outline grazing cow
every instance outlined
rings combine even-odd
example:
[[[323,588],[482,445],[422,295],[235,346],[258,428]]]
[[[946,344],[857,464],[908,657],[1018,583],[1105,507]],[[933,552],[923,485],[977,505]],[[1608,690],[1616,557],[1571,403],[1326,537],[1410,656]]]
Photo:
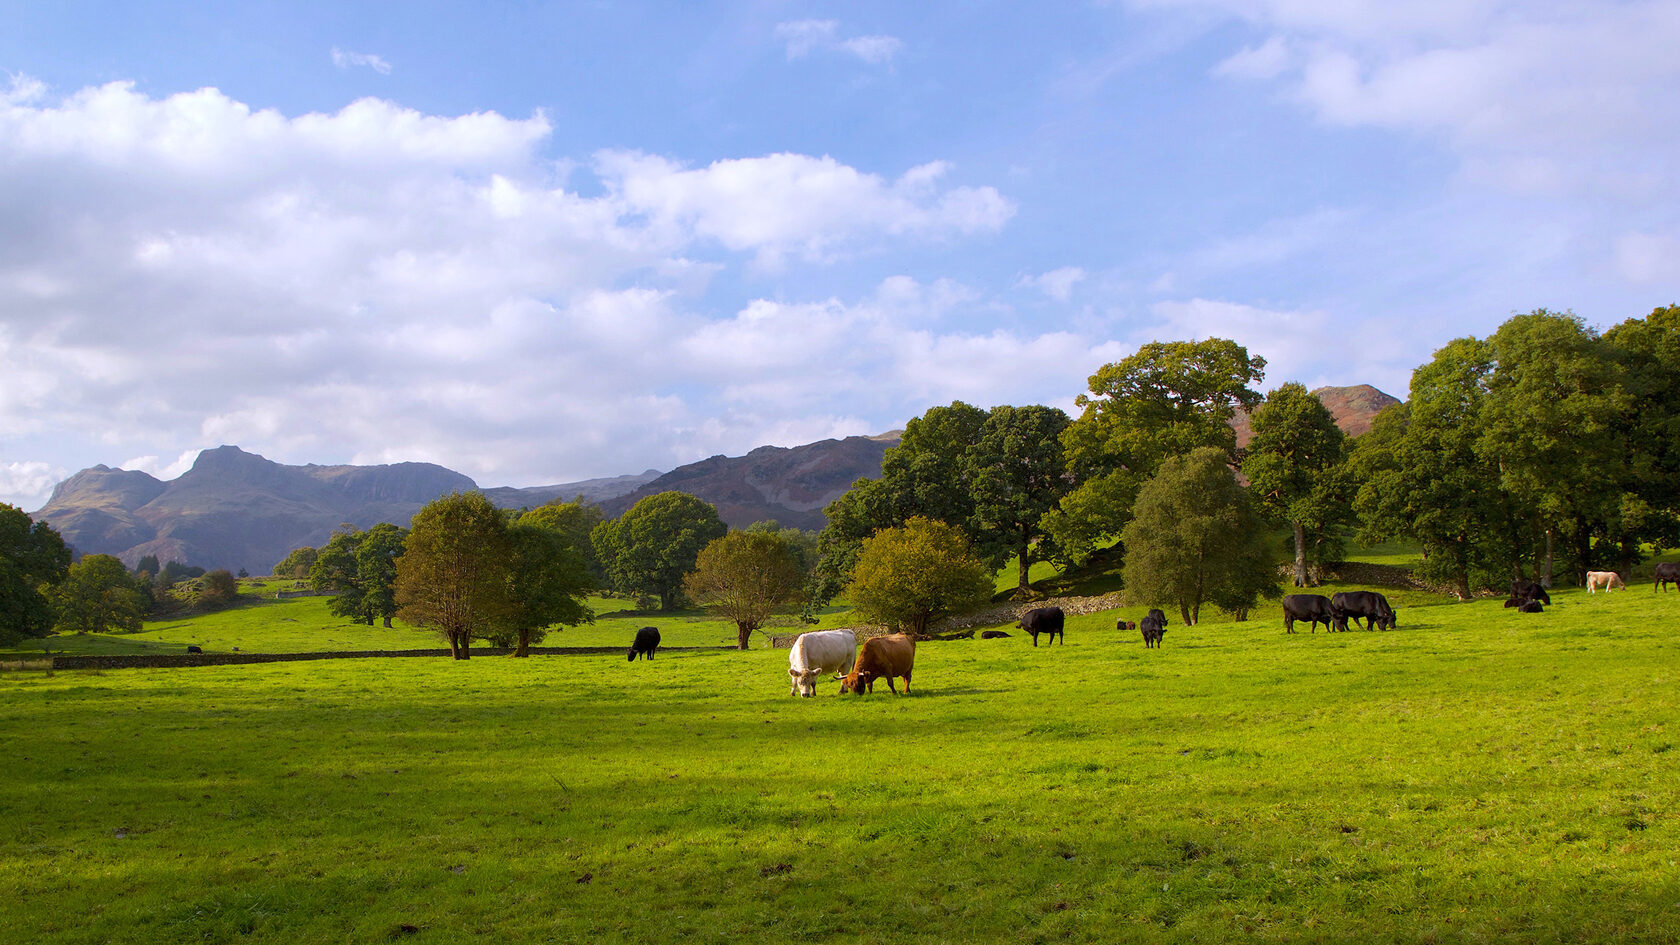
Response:
[[[1064,622],[1066,617],[1060,607],[1044,607],[1030,610],[1023,614],[1017,626],[1032,635],[1035,648],[1040,633],[1049,635],[1049,643],[1055,643],[1059,636],[1065,646]]]
[[[185,651],[189,654],[202,654],[203,652],[202,648],[197,645],[188,645]]]
[[[1539,600],[1531,599],[1523,601],[1517,608],[1520,613],[1540,613],[1545,609]]]
[[[1309,621],[1315,634],[1318,622],[1325,623],[1327,631],[1333,629],[1333,610],[1331,600],[1321,595],[1307,594],[1286,595],[1282,600],[1286,631],[1294,634],[1293,625],[1296,620]]]
[[[1519,600],[1538,600],[1548,606],[1552,603],[1545,587],[1538,582],[1521,579],[1517,579],[1512,581],[1511,590],[1511,598]]]
[[[1656,565],[1654,575],[1654,594],[1659,587],[1666,594],[1668,583],[1672,582],[1680,587],[1680,563],[1674,562],[1663,562]]]
[[[1586,587],[1590,595],[1598,588],[1603,588],[1607,593],[1611,588],[1618,587],[1625,589],[1625,585],[1617,572],[1611,571],[1587,571]]]
[[[790,695],[809,697],[816,695],[816,681],[822,675],[832,673],[838,676],[849,673],[855,662],[857,645],[854,633],[846,628],[823,631],[813,631],[800,634],[793,644],[789,659],[789,674],[792,680]]]
[[[1137,623],[1147,648],[1159,648],[1168,622],[1164,613],[1158,608],[1152,608],[1142,620]]]
[[[651,660],[660,643],[660,634],[657,628],[649,626],[641,628],[637,631],[634,641],[628,652],[628,661],[635,661],[638,656],[644,656]]]
[[[1332,599],[1333,629],[1346,632],[1348,618],[1352,617],[1357,626],[1359,617],[1365,618],[1365,629],[1387,630],[1397,626],[1396,614],[1387,601],[1385,596],[1378,592],[1365,591],[1337,592]]]
[[[840,693],[854,692],[860,695],[867,691],[872,692],[873,682],[879,678],[885,678],[891,691],[898,694],[893,682],[894,677],[902,677],[905,684],[904,695],[909,693],[915,654],[915,639],[905,633],[873,637],[865,640],[852,671],[842,681]]]

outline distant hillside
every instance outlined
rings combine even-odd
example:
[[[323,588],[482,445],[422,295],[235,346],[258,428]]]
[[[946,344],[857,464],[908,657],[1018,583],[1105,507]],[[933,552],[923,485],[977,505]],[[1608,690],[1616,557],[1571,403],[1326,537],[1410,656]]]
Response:
[[[771,518],[783,525],[818,531],[825,524],[822,508],[849,489],[858,478],[879,477],[885,450],[899,442],[896,433],[873,437],[857,436],[788,448],[765,446],[742,457],[716,456],[675,469],[629,493],[600,504],[609,517],[620,515],[643,497],[671,490],[686,492],[714,504],[725,522],[737,528]]]
[[[1387,407],[1401,401],[1369,385],[1358,385],[1349,387],[1324,387],[1312,391],[1332,414],[1338,426],[1350,437],[1361,435],[1369,430],[1374,417]],[[1231,424],[1236,431],[1239,446],[1246,446],[1252,436],[1247,413],[1241,411]]]
[[[341,523],[363,528],[385,521],[406,526],[420,507],[446,493],[478,489],[471,478],[434,464],[416,463],[370,466],[287,466],[229,445],[203,451],[187,474],[166,483],[145,473],[98,466],[83,470],[58,485],[46,505],[32,517],[50,523],[80,554],[113,554],[132,566],[147,554],[192,565],[265,573],[295,547],[323,545]],[[656,470],[644,474],[524,489],[501,488],[484,490],[501,507],[537,506],[554,498],[581,495],[601,502],[655,478]]]

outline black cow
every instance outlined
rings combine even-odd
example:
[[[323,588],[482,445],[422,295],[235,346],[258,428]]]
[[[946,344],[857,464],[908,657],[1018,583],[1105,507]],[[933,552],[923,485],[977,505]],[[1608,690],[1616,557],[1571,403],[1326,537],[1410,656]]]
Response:
[[[1065,646],[1064,622],[1065,618],[1064,612],[1058,607],[1044,607],[1030,610],[1023,614],[1016,626],[1032,635],[1034,647],[1038,645],[1038,634],[1048,634],[1050,643],[1055,643],[1059,636]]]
[[[644,656],[651,660],[661,640],[660,633],[657,628],[649,626],[641,628],[637,631],[635,639],[628,653],[628,661],[634,661],[639,656]]]
[[[980,639],[992,639],[1007,638],[1012,636],[1005,631],[997,630],[986,630],[981,632]]]
[[[1286,595],[1282,600],[1286,631],[1294,634],[1293,623],[1297,620],[1309,621],[1312,627],[1312,632],[1316,633],[1316,625],[1320,622],[1325,623],[1327,631],[1333,629],[1333,610],[1331,600],[1321,595],[1307,594]]]
[[[1517,609],[1521,613],[1540,613],[1545,609],[1539,600],[1529,599],[1521,602]]]
[[[1153,608],[1138,624],[1139,628],[1147,648],[1159,648],[1168,622],[1164,613],[1159,608]]]
[[[1511,598],[1519,601],[1528,600],[1537,600],[1548,606],[1552,603],[1545,587],[1538,582],[1521,579],[1517,579],[1512,581],[1511,590]]]
[[[1661,562],[1656,565],[1654,575],[1654,594],[1659,587],[1666,594],[1668,583],[1674,583],[1680,587],[1680,563],[1674,562]]]
[[[197,645],[188,645],[185,651],[189,654],[202,654],[203,652],[202,648]]]
[[[1352,616],[1357,626],[1359,617],[1364,617],[1366,621],[1364,628],[1386,630],[1397,626],[1397,619],[1385,596],[1378,592],[1364,591],[1335,593],[1332,600],[1333,628],[1345,632],[1348,618]]]
[[[1133,631],[1138,629],[1138,622],[1129,622],[1124,619],[1117,621],[1116,628],[1119,631]]]

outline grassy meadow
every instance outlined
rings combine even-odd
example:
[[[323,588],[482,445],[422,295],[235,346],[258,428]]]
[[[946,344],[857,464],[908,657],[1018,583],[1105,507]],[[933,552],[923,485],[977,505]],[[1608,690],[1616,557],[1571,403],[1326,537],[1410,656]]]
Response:
[[[1457,605],[1423,594],[1395,594],[1399,631],[1284,635],[1271,603],[1252,621],[1170,625],[1161,651],[1111,627],[1140,608],[1069,619],[1066,646],[1032,648],[1024,637],[921,644],[912,694],[789,699],[785,650],[677,652],[633,664],[618,656],[356,660],[162,670],[1,672],[0,927],[16,942],[579,942],[1680,941],[1680,598],[1638,586],[1606,596],[1562,590],[1544,615],[1519,615],[1492,599]],[[300,648],[323,632],[436,645],[417,632],[336,624],[317,597],[224,611],[226,646]],[[723,623],[695,618],[615,618],[552,636],[549,643],[617,643],[637,625],[658,623],[669,644],[709,645],[733,636]],[[149,627],[131,640],[175,648],[192,627]]]

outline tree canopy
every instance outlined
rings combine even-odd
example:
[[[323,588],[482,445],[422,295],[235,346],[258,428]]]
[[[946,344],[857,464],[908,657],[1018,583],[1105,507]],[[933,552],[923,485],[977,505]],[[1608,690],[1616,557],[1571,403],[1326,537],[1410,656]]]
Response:
[[[488,636],[499,646],[513,646],[517,657],[527,657],[532,644],[541,642],[551,627],[558,625],[576,625],[593,621],[594,615],[584,600],[594,583],[583,555],[566,532],[540,523],[548,519],[526,513],[508,528],[512,555],[508,590],[512,605],[501,622],[492,625]]]
[[[51,600],[57,615],[55,630],[64,633],[105,633],[115,631],[136,631],[141,629],[149,600],[136,586],[134,580],[120,560],[110,555],[96,554],[87,556],[70,566],[63,579],[52,591]]]
[[[513,562],[513,550],[506,519],[480,492],[454,493],[429,503],[414,516],[403,554],[396,562],[395,596],[399,617],[408,623],[437,630],[443,635],[455,659],[469,658],[471,640],[509,622],[514,607],[509,580]]]
[[[591,541],[614,587],[622,592],[657,597],[662,611],[675,610],[680,602],[684,576],[691,571],[702,548],[728,531],[714,506],[688,493],[668,491],[641,499],[617,519],[600,523],[591,533]]]
[[[0,644],[21,638],[42,637],[51,632],[54,620],[46,588],[62,580],[71,564],[71,552],[57,532],[43,522],[34,522],[31,517],[14,506],[0,503]]]
[[[1138,494],[1134,517],[1122,533],[1127,552],[1123,572],[1128,600],[1138,604],[1176,603],[1186,626],[1197,623],[1202,603],[1211,603],[1244,617],[1261,596],[1275,596],[1277,582],[1265,535],[1265,525],[1247,491],[1239,484],[1222,449],[1203,446],[1183,456],[1169,458]]]
[[[779,534],[766,531],[734,531],[708,544],[697,557],[694,570],[685,576],[685,589],[690,599],[730,619],[737,626],[737,648],[748,649],[751,633],[761,629],[772,613],[796,599],[805,578],[795,550]]]
[[[924,634],[935,619],[983,604],[992,597],[994,571],[974,555],[967,535],[958,527],[917,515],[900,527],[884,529],[862,542],[853,576],[845,592],[860,617],[909,633]]]
[[[1309,582],[1308,559],[1323,560],[1322,550],[1340,550],[1334,531],[1352,520],[1349,497],[1341,487],[1344,477],[1340,475],[1346,456],[1346,438],[1330,411],[1301,384],[1290,382],[1275,389],[1251,416],[1252,441],[1248,444],[1241,468],[1263,512],[1291,527],[1295,557],[1294,584],[1302,587]]]

